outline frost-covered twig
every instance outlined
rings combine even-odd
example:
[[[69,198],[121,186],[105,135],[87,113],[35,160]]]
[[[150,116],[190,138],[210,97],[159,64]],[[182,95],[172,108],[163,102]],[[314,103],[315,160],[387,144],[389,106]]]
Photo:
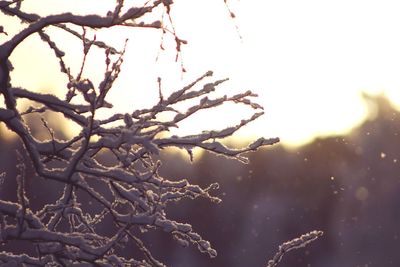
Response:
[[[281,260],[284,255],[289,251],[305,247],[305,246],[314,241],[318,238],[323,235],[323,231],[312,231],[302,235],[299,237],[286,242],[279,246],[278,252],[274,255],[273,259],[268,261],[267,266],[268,267],[276,267]]]

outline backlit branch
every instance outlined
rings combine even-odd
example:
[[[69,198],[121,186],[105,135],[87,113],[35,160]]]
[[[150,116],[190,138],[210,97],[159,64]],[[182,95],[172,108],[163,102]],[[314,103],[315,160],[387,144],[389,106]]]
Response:
[[[98,110],[112,107],[107,98],[123,68],[126,45],[119,51],[94,37],[90,40],[86,31],[117,26],[131,27],[154,28],[173,35],[176,42],[176,51],[178,55],[185,41],[177,36],[171,17],[172,1],[163,0],[149,1],[142,7],[124,6],[124,1],[117,0],[114,9],[105,16],[95,15],[78,15],[70,13],[42,16],[25,12],[19,2],[0,1],[0,10],[3,14],[16,17],[24,24],[25,28],[0,45],[0,94],[4,97],[5,107],[0,107],[0,121],[19,137],[23,144],[28,160],[20,160],[17,181],[16,203],[0,199],[0,243],[3,244],[15,239],[29,241],[36,250],[31,255],[0,252],[0,264],[10,264],[40,266],[60,265],[65,266],[84,264],[95,266],[165,266],[146,246],[142,233],[146,231],[165,231],[182,246],[194,245],[201,252],[213,258],[218,253],[191,225],[171,219],[167,210],[169,204],[186,199],[202,198],[217,203],[222,200],[213,194],[218,188],[218,183],[202,186],[191,184],[189,180],[164,177],[160,174],[160,151],[170,147],[187,150],[192,160],[192,149],[198,148],[220,155],[246,162],[243,154],[279,142],[278,138],[260,138],[243,148],[232,148],[223,144],[224,139],[233,135],[240,129],[263,115],[263,107],[252,100],[258,96],[250,91],[234,95],[222,95],[211,98],[211,93],[217,91],[227,79],[213,80],[213,73],[209,71],[183,88],[178,88],[167,97],[162,94],[160,78],[159,83],[159,101],[151,107],[133,110],[124,114],[110,114],[105,118],[99,119]],[[49,92],[43,93],[33,92],[31,88],[21,88],[13,85],[10,74],[12,68],[10,58],[16,48],[33,34],[38,34],[59,62],[61,72],[67,76],[68,82],[64,88],[66,99],[61,99]],[[187,136],[175,136],[170,133],[171,127],[178,127],[184,121],[192,119],[194,114],[226,104],[231,103],[244,106],[255,112],[249,119],[238,119],[238,124],[218,130],[208,129],[198,134]],[[52,125],[49,119],[41,118],[42,125],[50,139],[44,140],[35,137],[27,121],[29,116],[40,116],[45,113],[60,114],[67,120],[75,122],[80,128],[68,140],[57,140],[57,134],[62,134],[62,129]],[[57,27],[82,40],[83,57],[79,69],[71,71],[63,59],[69,50],[60,47],[46,30],[49,26]],[[34,210],[26,192],[26,179],[37,179],[39,177],[60,183],[63,188],[56,201],[49,201]],[[85,64],[94,46],[104,50],[105,66],[102,80],[96,85],[91,77],[85,77]],[[168,31],[158,19],[151,23],[137,22],[147,14],[154,12],[159,7],[163,9],[172,26]],[[122,257],[119,248],[133,245],[138,248],[140,255],[133,254],[129,259]],[[79,198],[81,193],[97,206],[97,212]],[[25,177],[27,164],[33,165],[36,177]],[[27,100],[31,105],[28,109],[16,106],[17,100]],[[99,231],[107,222],[112,222],[106,234]],[[102,155],[114,159],[115,164],[110,167]],[[81,33],[70,28],[69,24],[83,27]],[[181,103],[191,104],[182,111]]]

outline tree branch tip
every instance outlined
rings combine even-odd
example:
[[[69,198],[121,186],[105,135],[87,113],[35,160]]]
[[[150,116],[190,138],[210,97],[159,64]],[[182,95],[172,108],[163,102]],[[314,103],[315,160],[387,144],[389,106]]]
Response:
[[[314,230],[300,236],[300,237],[292,239],[292,240],[285,242],[279,246],[279,248],[277,252],[272,259],[268,261],[267,266],[268,267],[276,267],[286,253],[290,252],[289,251],[305,247],[305,246],[314,241],[323,235],[323,231],[318,230]]]
[[[266,138],[262,137],[260,138],[252,144],[260,142],[261,143],[260,146],[269,145],[273,145],[280,142],[280,138],[279,137],[271,138]]]

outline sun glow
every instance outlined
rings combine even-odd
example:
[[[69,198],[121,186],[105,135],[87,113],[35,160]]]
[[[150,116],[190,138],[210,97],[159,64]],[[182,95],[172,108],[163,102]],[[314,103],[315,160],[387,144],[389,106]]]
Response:
[[[396,1],[363,1],[359,0],[327,2],[314,0],[298,1],[293,0],[281,1],[229,1],[230,6],[237,16],[232,21],[223,1],[208,0],[198,1],[175,0],[173,18],[178,34],[190,43],[183,49],[182,57],[187,73],[182,75],[179,62],[174,62],[174,41],[166,37],[164,47],[173,51],[159,54],[161,32],[154,30],[139,30],[119,29],[117,34],[110,35],[108,30],[96,32],[99,40],[110,40],[116,47],[122,47],[126,37],[130,38],[120,79],[109,97],[119,112],[129,112],[137,108],[153,105],[157,100],[158,92],[156,78],[160,75],[163,79],[163,90],[166,95],[209,70],[214,70],[216,79],[229,77],[230,81],[221,87],[221,94],[233,94],[250,89],[259,94],[258,102],[264,106],[266,115],[239,132],[239,138],[259,136],[272,137],[279,136],[284,144],[296,145],[311,141],[314,137],[346,133],[364,120],[369,114],[360,92],[378,93],[383,92],[400,106],[400,34],[400,18],[396,12],[400,6]],[[27,44],[17,50],[12,58],[16,69],[13,78],[19,85],[40,90],[65,87],[65,77],[59,74],[57,61],[49,58],[47,48],[36,38],[31,38]],[[241,119],[251,117],[251,111],[229,105],[223,108],[199,114],[189,123],[185,123],[173,134],[187,134],[237,124]],[[77,1],[73,3],[57,5],[52,1],[26,1],[26,5],[33,5],[37,11],[60,12],[73,6],[83,14],[95,12],[102,14],[111,9],[100,1]],[[56,41],[62,42],[67,51],[73,51],[68,63],[74,66],[80,65],[81,44],[65,39],[65,35],[56,35]],[[88,77],[102,76],[104,57],[100,52],[94,52],[85,69]],[[64,95],[60,90],[52,93]],[[47,7],[59,7],[52,11]]]

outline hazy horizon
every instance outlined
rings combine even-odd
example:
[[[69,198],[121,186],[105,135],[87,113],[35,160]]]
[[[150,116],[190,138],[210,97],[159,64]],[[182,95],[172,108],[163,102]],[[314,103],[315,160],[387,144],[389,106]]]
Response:
[[[285,145],[296,145],[309,142],[315,137],[342,134],[348,132],[369,116],[361,96],[362,92],[374,94],[385,93],[398,107],[400,102],[400,48],[400,36],[394,34],[400,30],[400,19],[395,11],[400,4],[394,1],[337,1],[333,3],[309,0],[299,3],[295,1],[229,1],[230,7],[237,17],[232,21],[224,4],[209,0],[198,3],[177,0],[174,5],[176,10],[173,14],[177,32],[184,39],[188,40],[188,45],[182,48],[182,60],[188,73],[182,74],[179,60],[175,63],[175,53],[159,53],[161,34],[158,30],[140,31],[130,31],[122,27],[110,39],[107,30],[95,31],[98,40],[107,40],[121,49],[126,37],[130,39],[120,77],[109,97],[119,112],[131,112],[134,108],[153,105],[158,99],[157,76],[163,77],[163,91],[166,95],[188,83],[208,70],[215,70],[215,79],[230,78],[229,82],[221,86],[220,95],[233,94],[249,89],[260,95],[256,101],[264,106],[266,115],[239,132],[239,136],[257,136],[272,137],[279,136]],[[38,37],[31,37],[13,53],[12,59],[15,67],[12,77],[15,84],[34,91],[51,92],[61,97],[65,94],[66,79],[58,71],[58,64]],[[213,112],[197,116],[194,124],[182,125],[179,132],[185,134],[201,130],[210,130],[239,123],[235,118],[250,117],[248,110],[227,107]],[[89,1],[75,1],[68,4],[51,1],[32,1],[26,0],[22,6],[43,14],[57,13],[70,10],[83,14],[97,13],[105,14],[110,6]],[[65,33],[52,29],[48,29],[67,54],[65,59],[76,73],[82,56],[82,43],[71,41]],[[103,69],[97,68],[104,63],[104,56],[93,48],[83,74],[96,82],[101,78]],[[173,37],[167,35],[164,40],[164,48],[174,50]],[[13,29],[8,17],[4,17],[5,29],[12,33]],[[207,11],[207,20],[201,19]],[[92,37],[95,32],[88,32]]]

